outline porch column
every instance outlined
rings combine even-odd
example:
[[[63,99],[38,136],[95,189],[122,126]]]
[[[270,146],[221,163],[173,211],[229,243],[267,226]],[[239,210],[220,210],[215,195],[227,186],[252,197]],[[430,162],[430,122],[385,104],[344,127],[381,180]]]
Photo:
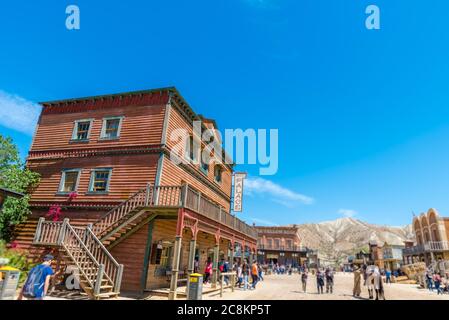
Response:
[[[213,265],[212,284],[212,288],[216,288],[218,279],[218,267],[219,249],[219,243],[216,243],[213,254]]]
[[[170,289],[169,296],[169,300],[175,300],[176,298],[177,292],[176,294],[177,288],[178,278],[180,261],[180,257],[182,242],[182,237],[180,236],[176,236],[176,238],[174,248],[173,265],[171,279]]]
[[[231,269],[233,268],[234,261],[235,247],[235,243],[233,242],[231,242],[231,247],[230,258],[229,256],[230,261],[229,261]],[[233,271],[232,269],[231,271]]]
[[[195,258],[196,244],[196,237],[194,237],[190,242],[189,250],[189,254],[188,271],[189,275],[193,273],[194,273]]]

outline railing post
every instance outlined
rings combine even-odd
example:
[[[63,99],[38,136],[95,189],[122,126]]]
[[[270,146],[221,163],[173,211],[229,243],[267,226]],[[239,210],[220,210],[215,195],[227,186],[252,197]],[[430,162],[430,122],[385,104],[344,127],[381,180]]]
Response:
[[[34,243],[40,242],[39,241],[42,229],[42,225],[46,218],[42,217],[40,218],[39,219],[38,224],[36,230],[35,236],[33,242]]]
[[[123,270],[124,268],[123,264],[120,264],[119,267],[115,281],[114,290],[114,292],[118,293],[120,292],[121,282],[123,274]]]
[[[198,192],[198,196],[197,211],[199,213],[201,213],[200,210],[201,194],[201,192]]]
[[[58,240],[58,245],[62,245],[62,244],[64,241],[66,228],[69,222],[69,219],[67,218],[65,218],[61,227]]]
[[[218,220],[221,224],[222,222],[222,218],[221,220],[222,216],[222,208],[220,205],[219,210],[219,215]]]
[[[83,241],[86,245],[88,233],[89,231],[92,232],[93,224],[91,223],[89,223],[86,228],[86,230],[84,234],[84,238]]]
[[[181,205],[182,207],[186,207],[187,204],[188,190],[189,187],[188,184],[184,184],[182,188],[181,201]]]
[[[104,265],[102,264],[100,264],[98,270],[97,276],[94,289],[94,295],[99,295],[101,290],[101,285],[103,277],[104,271]]]
[[[149,182],[146,187],[145,202],[145,206],[147,207],[149,206],[149,202],[150,198],[151,186]]]

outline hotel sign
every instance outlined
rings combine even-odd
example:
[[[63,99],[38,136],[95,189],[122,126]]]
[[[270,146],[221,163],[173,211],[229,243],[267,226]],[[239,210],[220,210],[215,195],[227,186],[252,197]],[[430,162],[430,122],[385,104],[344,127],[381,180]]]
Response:
[[[244,185],[244,180],[248,174],[244,173],[235,173],[234,178],[234,192],[233,211],[236,212],[242,212],[243,208],[242,207],[243,189]]]

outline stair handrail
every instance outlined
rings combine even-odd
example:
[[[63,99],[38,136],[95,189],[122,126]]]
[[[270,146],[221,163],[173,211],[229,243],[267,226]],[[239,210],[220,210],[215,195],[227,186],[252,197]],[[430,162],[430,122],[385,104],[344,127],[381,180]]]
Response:
[[[149,183],[146,187],[140,190],[119,205],[113,208],[100,219],[93,224],[92,231],[97,235],[101,235],[104,231],[108,229],[131,211],[140,206],[149,206],[150,196],[151,192],[153,189]],[[121,209],[132,203],[134,203],[127,208]],[[142,202],[142,194],[144,197]]]
[[[93,290],[95,289],[95,285],[98,281],[102,282],[102,277],[98,278],[99,273],[101,264],[97,260],[87,247],[83,241],[76,232],[70,224],[69,219],[65,218],[63,222],[61,229],[61,233],[59,239],[59,245],[63,246],[66,251],[71,257],[73,261],[77,266],[79,270],[84,276]],[[76,239],[79,244],[79,247],[83,249],[85,254],[89,257],[97,269],[95,282],[93,282],[90,276],[84,270],[74,254],[70,249],[69,245],[66,244],[67,236],[67,231],[71,232],[72,236]]]
[[[97,261],[105,267],[103,271],[105,276],[114,286],[114,292],[119,292],[124,268],[123,264],[119,264],[115,258],[111,254],[100,240],[95,234],[92,229],[92,223],[86,227],[86,237],[85,242],[87,246],[92,244],[96,246],[100,250],[91,250],[96,256]],[[88,240],[93,240],[93,243]]]

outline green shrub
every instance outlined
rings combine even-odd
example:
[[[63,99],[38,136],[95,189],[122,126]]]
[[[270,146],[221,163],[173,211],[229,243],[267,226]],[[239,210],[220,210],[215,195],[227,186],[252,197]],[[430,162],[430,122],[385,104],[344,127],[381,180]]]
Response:
[[[35,265],[28,257],[30,253],[26,250],[10,247],[8,247],[5,241],[0,240],[0,258],[5,258],[9,260],[7,265],[15,268],[20,270],[21,272],[20,280],[20,284],[23,284],[29,272]]]

